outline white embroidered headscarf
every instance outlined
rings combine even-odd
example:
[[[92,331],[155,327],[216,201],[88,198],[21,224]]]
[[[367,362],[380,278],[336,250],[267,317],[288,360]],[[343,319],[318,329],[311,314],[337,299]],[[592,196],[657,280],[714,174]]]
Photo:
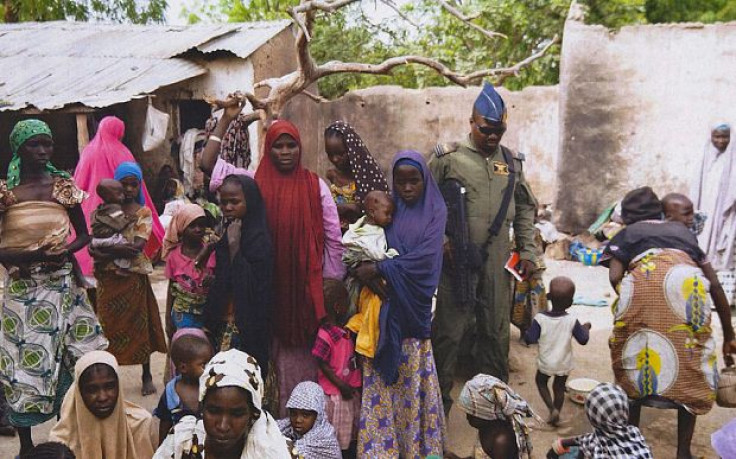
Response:
[[[301,436],[293,429],[289,417],[278,421],[279,427],[284,435],[295,442],[294,446],[299,455],[307,459],[341,459],[342,455],[335,431],[333,427],[326,418],[325,407],[326,402],[323,390],[316,382],[305,381],[298,384],[294,389],[286,405],[287,408],[299,409],[317,412],[317,417],[313,426],[307,433]]]
[[[264,386],[259,365],[254,357],[236,349],[230,350],[216,354],[205,367],[199,383],[199,401],[203,401],[208,392],[216,388],[231,387],[239,387],[250,393],[258,417],[250,429],[240,459],[286,459],[290,458],[286,440],[281,433],[276,421],[262,406]],[[199,447],[205,444],[206,433],[202,421],[195,421],[193,417],[185,417],[174,427],[174,433],[169,435],[156,453],[153,459],[179,459],[181,455],[190,451],[192,446],[192,438],[196,433]]]

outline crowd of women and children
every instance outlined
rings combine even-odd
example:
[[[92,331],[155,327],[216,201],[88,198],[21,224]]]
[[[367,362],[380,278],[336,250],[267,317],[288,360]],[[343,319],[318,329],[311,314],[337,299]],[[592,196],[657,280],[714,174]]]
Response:
[[[168,175],[155,191],[170,199],[153,204],[140,167],[123,143],[124,123],[114,116],[102,119],[93,140],[83,151],[73,176],[52,166],[53,135],[47,124],[34,118],[17,122],[9,138],[13,156],[5,181],[0,181],[0,261],[6,270],[0,342],[0,380],[4,386],[8,422],[19,434],[21,457],[134,458],[399,458],[456,457],[446,449],[446,420],[459,344],[466,320],[476,313],[480,373],[465,384],[456,403],[479,434],[473,457],[531,457],[530,425],[544,422],[507,383],[511,277],[502,267],[511,244],[505,239],[512,222],[522,260],[517,269],[528,279],[539,269],[531,229],[535,200],[522,172],[522,157],[499,145],[506,126],[506,105],[492,86],[486,85],[472,110],[470,136],[461,145],[439,147],[430,164],[416,151],[397,152],[391,165],[391,185],[354,128],[339,120],[325,129],[325,149],[332,166],[325,181],[301,165],[305,155],[296,126],[282,119],[268,124],[262,158],[254,173],[234,150],[248,144],[242,99],[235,94],[217,103],[222,113],[208,125],[207,141],[196,161],[209,183],[203,194],[187,197],[182,183]],[[728,298],[692,230],[692,202],[676,194],[661,202],[649,187],[632,191],[622,200],[620,215],[626,226],[609,242],[606,256],[612,285],[618,291],[610,353],[616,381],[595,386],[584,405],[593,432],[556,441],[547,455],[595,458],[651,458],[651,451],[637,425],[641,405],[652,400],[679,408],[678,457],[689,457],[696,416],[711,409],[718,376],[708,294],[722,320],[725,357],[736,351]],[[548,424],[559,425],[566,380],[573,368],[571,339],[586,344],[591,326],[579,322],[566,311],[573,303],[575,282],[559,276],[549,286],[550,311],[545,302],[529,320],[523,338],[539,345],[537,385],[549,412]],[[142,395],[156,393],[149,359],[153,352],[167,353],[166,384],[153,415],[125,399],[119,365],[142,365]],[[149,277],[158,258],[162,260],[168,287],[163,324]],[[48,442],[34,447],[30,428],[57,417]],[[466,201],[453,201],[452,179],[467,189]],[[433,328],[433,297],[440,286],[436,324]],[[436,367],[432,344],[441,349]]]

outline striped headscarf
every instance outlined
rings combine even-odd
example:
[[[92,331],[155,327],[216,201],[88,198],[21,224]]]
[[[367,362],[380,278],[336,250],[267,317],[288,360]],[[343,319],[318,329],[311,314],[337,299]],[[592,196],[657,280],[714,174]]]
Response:
[[[325,133],[325,138],[330,133],[338,133],[342,139],[347,152],[350,167],[356,182],[356,195],[359,202],[362,203],[366,195],[370,192],[375,190],[388,192],[389,190],[387,182],[379,166],[362,140],[351,125],[343,121],[335,121],[326,128]]]
[[[13,155],[8,168],[7,177],[7,188],[11,189],[20,184],[20,173],[21,159],[17,152],[24,143],[33,137],[40,135],[46,135],[52,139],[52,133],[50,127],[43,121],[36,119],[28,119],[17,122],[10,134],[9,141]],[[56,175],[65,178],[70,178],[69,174],[54,167],[51,162],[47,162],[46,169],[51,175]]]

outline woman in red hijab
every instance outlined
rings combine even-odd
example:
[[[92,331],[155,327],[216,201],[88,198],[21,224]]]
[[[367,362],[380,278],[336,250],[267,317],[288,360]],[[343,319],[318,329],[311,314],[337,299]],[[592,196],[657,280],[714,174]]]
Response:
[[[307,380],[316,381],[317,369],[311,350],[320,320],[325,316],[323,293],[323,278],[343,280],[345,268],[341,260],[342,250],[340,225],[336,207],[327,184],[314,173],[301,166],[302,148],[298,129],[289,121],[277,120],[270,125],[265,138],[263,156],[254,176],[263,197],[274,251],[274,305],[272,323],[274,340],[270,358],[278,375],[281,398],[281,415],[286,416],[285,402],[294,387],[300,382]],[[225,110],[203,150],[201,169],[211,177],[210,188],[215,191],[227,175],[237,174],[253,175],[253,172],[238,168],[218,157],[220,142],[232,120],[236,118],[242,107],[238,99],[231,97],[221,103]]]
[[[113,178],[116,169],[122,162],[137,162],[128,148],[121,142],[125,131],[125,126],[122,120],[112,115],[102,118],[95,136],[82,152],[74,174],[74,181],[79,188],[88,193],[89,197],[81,204],[89,230],[90,215],[102,202],[96,191],[96,187],[102,179]],[[144,253],[151,259],[160,247],[165,231],[158,218],[158,214],[146,187],[145,183],[141,183],[145,204],[152,211],[153,221],[153,229],[147,244],[144,249]],[[75,254],[85,276],[92,276],[92,260],[87,250],[80,250]]]

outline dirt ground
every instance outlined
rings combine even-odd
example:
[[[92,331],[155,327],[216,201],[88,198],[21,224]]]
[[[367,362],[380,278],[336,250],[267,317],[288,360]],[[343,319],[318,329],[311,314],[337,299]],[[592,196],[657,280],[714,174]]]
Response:
[[[590,321],[593,326],[589,343],[585,346],[574,345],[576,367],[570,378],[587,377],[602,381],[613,381],[607,342],[611,328],[611,314],[609,308],[601,307],[575,306],[570,310],[583,322]],[[534,384],[537,348],[520,345],[518,331],[513,328],[511,344],[511,386],[521,394],[543,418],[548,414]],[[577,282],[577,294],[594,300],[604,298],[610,303],[613,299],[612,290],[608,284],[606,268],[587,267],[571,262],[559,262],[547,260],[548,268],[545,276],[546,280],[558,275],[565,275]],[[642,414],[642,431],[657,457],[675,457],[677,411],[644,408]],[[570,436],[589,431],[583,408],[567,400],[563,409],[562,416],[568,423],[556,431],[545,428],[535,428],[532,434],[534,449],[533,458],[544,458],[548,447],[557,436]],[[152,358],[152,369],[159,393],[146,397],[140,396],[140,367],[123,367],[122,387],[127,399],[153,410],[163,389],[164,355],[155,353]],[[714,407],[711,412],[698,418],[693,443],[693,451],[698,457],[712,458],[717,457],[710,446],[710,435],[736,415],[736,410]],[[470,455],[475,441],[475,431],[467,424],[461,411],[453,406],[448,423],[448,449],[461,456]],[[18,451],[18,438],[0,438],[0,458],[12,458]],[[157,269],[152,278],[155,292],[163,312],[166,288],[161,269]],[[33,429],[34,438],[37,443],[45,441],[55,421],[50,421]],[[719,349],[722,337],[715,313],[714,326]],[[454,392],[459,393],[461,384],[458,380]]]

